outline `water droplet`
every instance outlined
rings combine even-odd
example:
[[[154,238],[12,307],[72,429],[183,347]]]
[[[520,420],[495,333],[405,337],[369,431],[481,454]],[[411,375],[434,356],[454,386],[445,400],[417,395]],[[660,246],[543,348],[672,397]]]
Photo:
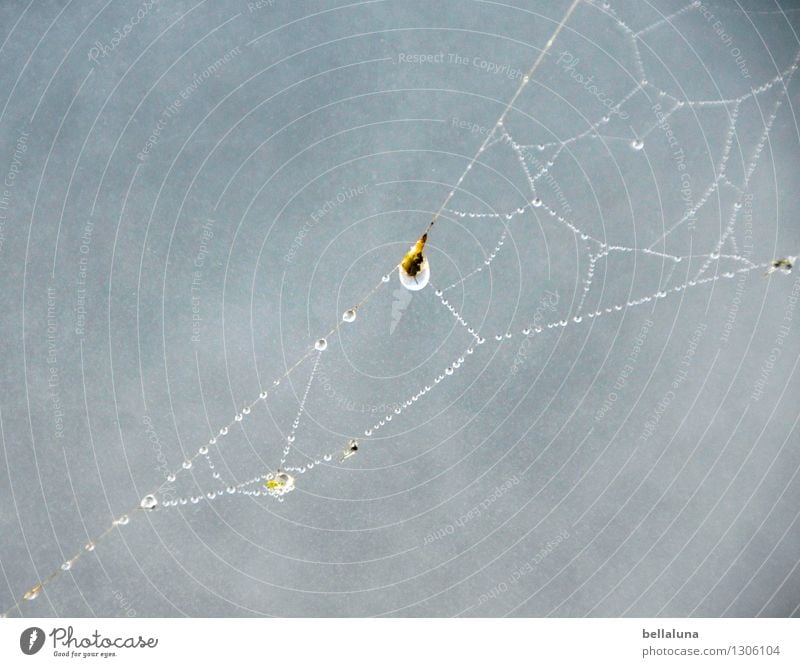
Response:
[[[242,414],[240,413],[238,414],[236,414],[234,419],[235,419],[236,422],[241,422],[243,418]]]
[[[390,274],[387,274],[382,277],[382,282],[387,283],[385,282],[389,282],[390,278]]]
[[[236,491],[236,487],[232,485],[231,485],[227,487],[226,490],[228,494],[234,494]]]
[[[538,208],[542,206],[542,202],[541,198],[537,197],[531,201],[533,207]]]
[[[353,322],[356,318],[356,313],[355,309],[347,309],[343,314],[342,318],[344,322],[348,323]]]
[[[269,393],[265,390],[260,392],[259,397],[261,400],[265,400],[267,398],[268,394]]]
[[[185,470],[191,469],[192,465],[192,461],[191,460],[187,460],[182,463],[182,465],[183,469],[187,469]]]
[[[32,588],[23,595],[23,599],[27,601],[33,600],[37,598],[42,589],[42,585],[38,584]]]
[[[411,291],[417,291],[422,289],[427,285],[430,280],[430,266],[427,258],[424,258],[418,272],[413,276],[410,275],[401,267],[398,273],[401,285]]]
[[[174,482],[176,479],[176,475],[172,473],[170,473],[167,477],[167,481],[170,482]]]
[[[327,349],[327,345],[328,345],[327,341],[325,338],[321,338],[315,342],[315,349],[318,351],[323,351]]]
[[[215,445],[217,441],[216,437],[213,437],[209,439],[209,445]]]
[[[245,415],[249,415],[251,411],[251,407],[247,406],[243,408],[242,413]]]
[[[156,508],[158,504],[158,501],[154,495],[150,494],[142,498],[140,503],[140,507],[144,510],[152,510]]]
[[[126,525],[129,523],[129,519],[128,515],[123,515],[117,519],[114,523],[116,524],[114,525]]]
[[[72,561],[65,561],[61,566],[61,570],[66,571],[70,570],[72,566]]]
[[[642,140],[637,138],[638,139],[634,139],[631,143],[631,147],[635,150],[637,150],[637,151],[642,149],[644,145]]]
[[[448,375],[453,375],[454,371],[455,370],[451,367],[447,367],[444,372]]]
[[[204,456],[207,455],[209,450],[207,446],[201,446],[198,450],[198,452],[199,454]]]

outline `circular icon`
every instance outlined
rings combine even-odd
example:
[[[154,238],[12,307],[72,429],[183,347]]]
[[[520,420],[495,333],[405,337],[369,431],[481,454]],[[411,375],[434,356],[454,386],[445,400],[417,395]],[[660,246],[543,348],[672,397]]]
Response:
[[[32,655],[38,652],[43,647],[45,639],[45,635],[42,629],[37,627],[30,627],[23,631],[20,637],[20,647],[23,653],[27,655]]]

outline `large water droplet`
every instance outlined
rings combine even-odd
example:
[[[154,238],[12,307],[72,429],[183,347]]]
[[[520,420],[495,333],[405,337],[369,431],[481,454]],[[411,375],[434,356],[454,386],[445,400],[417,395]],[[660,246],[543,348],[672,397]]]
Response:
[[[348,323],[353,322],[356,318],[356,313],[355,309],[347,309],[343,314],[342,318],[344,322]]]
[[[420,268],[415,276],[411,276],[401,267],[398,272],[399,278],[402,286],[411,291],[417,291],[422,289],[427,285],[430,280],[430,266],[427,258],[424,258]]]
[[[142,498],[140,503],[140,507],[144,510],[152,510],[156,508],[158,504],[158,501],[154,495],[150,494]]]
[[[316,341],[315,345],[315,349],[318,351],[323,351],[327,349],[327,345],[328,345],[327,341],[325,338],[321,338]]]
[[[643,148],[644,144],[642,140],[637,138],[638,139],[634,139],[631,143],[631,147],[635,150],[640,150]]]

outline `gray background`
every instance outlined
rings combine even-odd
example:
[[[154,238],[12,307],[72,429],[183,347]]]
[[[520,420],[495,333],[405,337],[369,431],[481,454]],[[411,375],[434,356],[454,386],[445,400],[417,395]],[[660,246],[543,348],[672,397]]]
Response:
[[[567,616],[788,616],[800,613],[797,295],[800,277],[754,271],[712,279],[747,265],[733,254],[759,264],[799,250],[797,98],[797,3],[622,0],[581,4],[505,122],[537,184],[534,194],[510,141],[493,144],[466,178],[450,207],[466,213],[521,213],[509,219],[444,214],[431,235],[428,252],[434,282],[466,320],[487,339],[455,372],[368,439],[362,433],[461,356],[472,340],[429,289],[400,292],[394,275],[329,342],[310,388],[290,465],[343,447],[348,437],[362,437],[359,455],[310,469],[282,504],[269,497],[234,495],[132,516],[34,599],[15,606],[23,594],[163,483],[167,469],[180,471],[164,499],[206,494],[219,486],[202,458],[187,472],[180,464],[293,363],[399,260],[458,178],[566,10],[568,2],[426,0],[123,3],[98,1],[0,3],[0,175],[8,179],[0,229],[2,274],[0,337],[0,608],[12,615]],[[235,484],[275,467],[315,362],[311,356],[211,452],[216,471]],[[627,249],[598,260],[582,310],[623,308],[524,339],[523,327],[575,317],[585,287],[588,241],[558,221],[559,214],[590,236]],[[708,281],[632,307],[626,303],[693,280],[701,268]],[[660,127],[654,105],[667,109],[684,102]],[[407,62],[409,54],[443,55],[432,62]],[[506,229],[505,242],[489,266],[483,264]],[[603,123],[604,99],[621,104]]]

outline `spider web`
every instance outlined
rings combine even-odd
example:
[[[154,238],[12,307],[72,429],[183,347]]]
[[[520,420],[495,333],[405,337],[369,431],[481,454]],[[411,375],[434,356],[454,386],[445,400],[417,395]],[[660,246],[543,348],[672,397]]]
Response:
[[[758,283],[781,249],[763,240],[769,189],[787,187],[762,159],[775,156],[774,132],[792,138],[788,114],[800,53],[795,42],[771,75],[744,58],[747,35],[726,27],[747,14],[697,2],[652,4],[583,2],[539,70],[499,125],[490,125],[528,67],[512,68],[465,91],[470,117],[448,99],[463,81],[503,66],[503,58],[468,55],[466,45],[443,49],[454,89],[406,85],[407,69],[392,73],[392,94],[410,100],[421,89],[419,136],[400,130],[386,155],[332,134],[334,165],[356,165],[342,176],[321,160],[309,192],[284,202],[267,237],[233,236],[229,250],[253,266],[249,303],[221,304],[223,337],[259,348],[255,361],[225,348],[221,367],[205,348],[194,348],[186,371],[196,385],[204,419],[180,415],[168,393],[175,433],[208,430],[197,447],[178,435],[159,484],[25,596],[30,602],[106,537],[143,512],[164,536],[159,545],[174,557],[185,534],[203,545],[203,553],[179,556],[200,577],[222,552],[237,591],[209,594],[206,603],[222,596],[226,613],[296,613],[315,601],[326,614],[342,610],[317,595],[349,596],[358,614],[443,613],[431,600],[447,599],[446,613],[687,614],[706,612],[736,558],[700,599],[689,597],[685,584],[702,569],[727,530],[668,596],[653,597],[653,584],[630,591],[630,573],[651,557],[666,532],[701,490],[698,485],[669,525],[646,542],[628,572],[594,583],[635,532],[654,524],[651,515],[685,470],[666,467],[665,481],[650,479],[662,459],[652,446],[659,432],[671,444],[695,403],[677,394],[706,385],[695,351],[707,343],[712,368],[730,340],[743,302],[766,298]],[[432,211],[420,207],[448,191],[476,144],[486,138],[486,147],[445,206],[427,245],[433,283],[417,294],[401,289],[393,267]],[[532,533],[546,549],[583,534],[564,562],[549,561],[537,581],[514,568],[511,578],[487,579],[484,570]],[[485,544],[498,544],[467,567],[468,576],[484,583],[467,594],[445,595],[460,584],[458,572],[440,583],[435,570]],[[648,511],[624,537],[604,550],[599,545],[640,490],[650,490]],[[247,176],[243,166],[258,155],[258,146],[214,195],[209,218],[219,231],[232,193]],[[272,569],[264,585],[279,594],[259,605],[260,574],[224,544],[231,537]],[[546,39],[559,19],[495,3],[478,3],[526,17]],[[737,478],[745,461],[668,565],[674,565]],[[380,548],[356,558],[351,537],[381,534]],[[535,500],[540,506],[520,537],[515,534],[513,520]],[[303,164],[268,176],[276,190],[295,179]],[[582,496],[581,482],[598,471],[595,500]],[[763,406],[755,388],[739,401],[753,414]],[[222,284],[245,285],[243,274],[227,264]],[[193,506],[222,520],[226,530],[186,512]],[[556,592],[551,584],[566,572],[576,573],[573,586]],[[267,31],[242,46],[259,52],[275,31]],[[750,581],[733,598],[712,608],[723,615],[733,608]],[[395,576],[379,569],[398,560],[412,563]],[[246,529],[253,516],[269,524],[257,536]],[[687,462],[698,452],[699,440],[684,438]],[[422,536],[420,545],[395,527],[412,525]],[[433,569],[416,560],[425,548],[435,552]],[[756,335],[772,343],[778,328],[766,325]],[[583,557],[592,553],[600,563],[582,571]],[[642,481],[628,464],[642,457]],[[129,188],[148,172],[137,164]],[[466,68],[449,57],[456,51],[468,59]],[[283,262],[264,259],[287,247]],[[283,139],[290,145],[303,135],[299,129]],[[221,406],[232,403],[233,415],[220,417]],[[167,429],[148,417],[148,431]],[[351,574],[354,566],[367,569],[364,579]],[[278,480],[279,470],[292,476],[290,485]],[[563,399],[568,378],[575,397]],[[723,461],[724,448],[709,463]]]

